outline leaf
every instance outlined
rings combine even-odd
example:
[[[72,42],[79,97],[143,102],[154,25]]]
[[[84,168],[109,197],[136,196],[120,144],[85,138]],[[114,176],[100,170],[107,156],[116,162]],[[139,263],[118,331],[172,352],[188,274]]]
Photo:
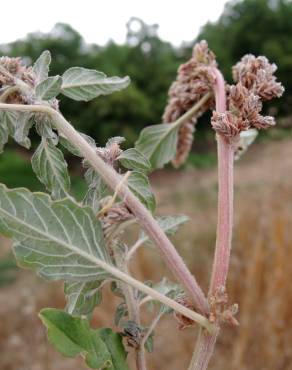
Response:
[[[118,144],[118,145],[125,141],[126,139],[124,137],[118,136],[114,136],[116,137],[112,137],[108,139],[106,144],[106,148],[112,148],[110,147],[114,144]]]
[[[151,287],[160,293],[170,298],[175,300],[178,297],[184,293],[184,291],[180,285],[172,282],[165,278],[164,277],[161,281],[153,285]],[[148,305],[151,310],[153,303],[159,304],[160,306],[160,312],[164,314],[171,313],[173,310],[166,306],[155,300],[152,300]]]
[[[63,75],[62,93],[66,96],[74,100],[81,101],[88,101],[100,95],[105,95],[110,94],[114,92],[119,91],[125,88],[129,85],[130,81],[129,77],[120,78],[118,77],[107,77],[104,73],[93,70],[83,68],[79,67],[74,67],[67,70]]]
[[[16,142],[21,145],[28,149],[30,148],[31,143],[28,137],[29,131],[33,124],[32,115],[30,112],[21,112],[9,111],[5,111],[1,113],[0,119],[2,128],[5,127],[7,128],[6,133],[13,137]],[[7,136],[4,136],[4,140],[5,138]]]
[[[97,280],[98,281],[86,282],[69,282],[65,283],[65,293],[67,301],[66,310],[69,314],[78,315],[78,316],[85,315],[90,315],[93,311],[95,307],[101,303],[102,299],[102,294],[100,289],[101,281]]]
[[[121,319],[125,318],[124,317],[128,316],[128,310],[127,306],[125,302],[121,302],[117,307],[115,312],[114,321],[114,322],[117,327],[120,323]]]
[[[0,117],[0,153],[2,153],[5,145],[8,141],[9,132],[8,129],[6,122],[2,120],[2,114]]]
[[[18,113],[17,112],[9,111],[2,111],[1,113],[0,111],[0,116],[1,124],[7,127],[9,135],[13,137],[14,134],[16,129],[17,121],[18,117]]]
[[[156,220],[158,223],[161,229],[168,235],[174,235],[177,230],[179,226],[187,222],[189,219],[187,216],[183,215],[175,215],[171,216],[164,216],[156,218]],[[149,238],[147,234],[142,230],[141,231],[139,237],[139,238],[143,243],[147,243],[152,244],[153,242]]]
[[[156,205],[155,197],[151,191],[150,186],[148,179],[143,173],[135,171],[133,171],[129,177],[128,180],[128,185],[130,189],[151,212],[154,212]]]
[[[43,139],[31,159],[33,171],[35,172],[38,178],[46,187],[51,193],[53,199],[59,199],[67,196],[70,189],[70,179],[67,168],[67,164],[64,158],[63,154],[53,143],[50,139]]]
[[[146,349],[148,353],[152,353],[153,352],[154,342],[154,336],[152,333],[147,339],[145,343],[145,349]]]
[[[139,171],[144,172],[149,172],[151,169],[151,164],[147,158],[140,152],[136,149],[134,148],[130,148],[129,150],[123,151],[121,155],[117,158],[125,168]]]
[[[107,328],[103,328],[98,330],[98,333],[106,345],[112,357],[113,369],[120,370],[129,370],[128,366],[126,362],[126,358],[127,354],[123,346],[122,339],[121,335],[112,331],[111,329]]]
[[[37,85],[35,89],[36,97],[40,100],[49,100],[55,97],[59,94],[61,90],[62,80],[61,76],[55,76],[53,77],[49,77],[42,81]]]
[[[47,139],[51,139],[53,144],[57,146],[59,139],[58,134],[53,131],[51,120],[48,116],[41,114],[39,114],[34,116],[35,124],[36,122],[35,127],[38,134],[43,138]]]
[[[90,208],[78,206],[75,202],[68,199],[52,202],[48,195],[41,193],[32,193],[26,189],[9,190],[4,185],[0,185],[0,233],[13,238],[14,242],[14,250],[18,263],[22,266],[37,270],[38,274],[49,280],[82,281],[86,282],[106,279],[109,275],[101,266],[110,265],[111,261],[105,247],[101,225]]]
[[[248,129],[250,130],[243,131],[240,133],[240,137],[239,141],[236,146],[235,151],[235,160],[236,160],[240,159],[243,154],[247,151],[249,147],[255,140],[258,135],[258,130],[254,129]]]
[[[99,205],[99,201],[110,193],[108,186],[105,184],[101,177],[94,169],[90,167],[85,173],[85,179],[88,185],[88,190],[83,200],[83,204],[89,206],[96,212],[98,211],[100,207]]]
[[[126,353],[122,344],[121,336],[110,329],[104,329],[94,330],[90,328],[88,320],[72,316],[60,310],[48,308],[42,310],[39,315],[41,320],[47,328],[48,332],[48,339],[53,346],[66,357],[75,357],[81,354],[85,359],[86,364],[92,369],[119,370],[129,370],[126,361]]]
[[[36,81],[39,82],[43,81],[44,80],[48,77],[49,70],[49,66],[51,62],[51,55],[49,51],[47,50],[45,51],[44,51],[36,61],[34,64],[33,69],[33,71],[36,77]]]
[[[157,125],[154,125],[147,127],[142,130],[138,140],[135,145],[136,149],[143,153],[145,157],[149,159],[153,168],[161,168],[167,163],[174,157],[176,153],[178,134],[179,126],[172,124],[161,124]]]
[[[59,140],[61,145],[71,153],[76,156],[80,157],[84,157],[83,156],[78,149],[67,140],[67,138],[62,135],[60,135]],[[79,133],[87,142],[91,147],[96,148],[96,144],[94,139],[87,135],[83,133],[79,132]]]
[[[29,149],[31,145],[30,139],[28,137],[29,131],[33,124],[32,116],[31,113],[27,112],[21,112],[21,113],[17,115],[17,120],[13,123],[15,124],[13,136],[14,140],[19,144],[27,149]]]

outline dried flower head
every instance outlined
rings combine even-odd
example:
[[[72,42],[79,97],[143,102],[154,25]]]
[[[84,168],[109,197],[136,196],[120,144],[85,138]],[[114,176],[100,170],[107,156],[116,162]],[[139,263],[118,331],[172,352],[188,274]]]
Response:
[[[177,150],[176,155],[172,162],[175,168],[177,168],[181,166],[186,160],[189,153],[191,149],[193,141],[193,134],[195,130],[194,126],[192,123],[188,122],[187,123],[183,125],[179,131],[178,137]]]
[[[35,77],[32,71],[32,67],[26,67],[23,63],[21,58],[0,57],[0,66],[2,66],[8,73],[14,77],[23,81],[32,87],[34,86],[35,81]],[[0,87],[2,87],[13,84],[13,79],[11,79],[11,77],[0,71]]]
[[[266,129],[276,124],[273,117],[267,116],[262,116],[260,113],[262,109],[262,101],[269,100],[275,97],[279,97],[283,94],[284,89],[280,83],[276,81],[274,74],[277,68],[275,64],[270,64],[267,58],[263,57],[255,57],[252,55],[246,55],[233,68],[233,75],[236,85],[227,86],[227,113],[221,114],[213,113],[212,121],[212,125],[217,133],[225,137],[225,139],[234,144],[238,143],[240,132],[254,128],[258,129],[262,128]]]
[[[254,55],[248,54],[243,57],[233,68],[233,77],[235,82],[240,82],[250,91],[257,95],[263,100],[270,100],[275,97],[279,97],[284,93],[284,89],[280,82],[276,82],[276,78],[274,74],[278,67],[274,64],[269,63],[268,59],[263,56],[255,57]]]
[[[103,216],[101,219],[102,225],[105,235],[107,235],[109,230],[112,226],[117,225],[120,223],[134,218],[134,216],[128,207],[122,202],[118,202],[120,203],[115,203]],[[103,207],[110,201],[108,200],[112,197],[105,197],[101,202],[101,207]]]
[[[0,57],[0,87],[4,93],[6,89],[14,85],[16,80],[20,80],[24,82],[31,87],[33,87],[35,83],[35,77],[31,67],[26,67],[20,58]],[[20,91],[16,91],[8,95],[6,102],[8,103],[25,104],[29,103],[26,96],[22,95]]]
[[[122,152],[122,150],[120,147],[120,143],[126,140],[122,137],[114,137],[110,139],[109,139],[107,143],[105,148],[101,147],[98,147],[96,151],[97,153],[105,162],[113,167],[115,167],[116,161],[119,156]]]
[[[217,65],[213,52],[209,49],[206,41],[202,41],[194,46],[192,58],[187,62],[183,64],[179,67],[176,81],[171,86],[169,90],[169,100],[163,116],[163,121],[167,123],[171,123],[175,121],[190,109],[206,94],[212,90],[212,85],[214,81],[214,77],[210,71],[210,67],[216,67]],[[182,125],[179,131],[179,136],[177,148],[177,154],[172,163],[177,167],[184,163],[191,148],[192,142],[191,136],[194,130],[190,129],[197,121],[197,117],[214,105],[213,98],[210,98],[202,108],[198,114],[189,121]]]
[[[230,325],[235,326],[239,325],[239,324],[235,317],[234,317],[238,311],[238,305],[234,304],[230,305],[228,302],[228,296],[225,287],[221,286],[216,290],[214,294],[209,296],[210,314],[209,318],[210,322],[226,323]]]

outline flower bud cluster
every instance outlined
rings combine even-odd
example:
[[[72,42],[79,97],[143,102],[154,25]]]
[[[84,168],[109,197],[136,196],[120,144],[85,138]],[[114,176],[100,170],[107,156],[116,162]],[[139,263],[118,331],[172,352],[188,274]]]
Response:
[[[275,64],[270,64],[267,58],[261,56],[257,57],[250,55],[246,55],[233,68],[233,77],[236,84],[227,87],[227,112],[220,114],[213,112],[212,125],[215,131],[226,138],[230,142],[236,142],[241,132],[251,128],[260,129],[266,129],[275,125],[275,121],[273,117],[269,116],[263,116],[261,113],[263,101],[271,100],[273,98],[279,97],[283,94],[284,90],[281,83],[277,82],[274,73],[277,68]]]
[[[179,67],[176,81],[171,86],[169,90],[169,100],[163,116],[163,121],[167,123],[172,123],[193,107],[195,103],[199,101],[203,96],[212,90],[214,76],[210,72],[210,67],[217,67],[214,53],[209,49],[206,41],[202,41],[194,46],[192,58],[187,62],[183,64]],[[215,104],[212,96],[205,104],[197,114],[190,121],[183,124],[180,129],[178,135],[177,154],[172,163],[177,167],[184,163],[192,146],[194,127],[199,116]]]

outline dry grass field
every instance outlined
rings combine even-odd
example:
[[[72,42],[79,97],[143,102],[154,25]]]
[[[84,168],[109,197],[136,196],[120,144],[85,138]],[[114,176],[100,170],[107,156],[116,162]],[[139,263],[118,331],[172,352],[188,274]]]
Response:
[[[284,140],[278,142],[258,144],[251,149],[241,161],[236,164],[235,179],[235,229],[228,289],[231,301],[239,303],[238,319],[241,325],[237,328],[224,328],[218,342],[217,349],[210,366],[210,370],[292,370],[292,176],[292,140]],[[44,306],[63,307],[62,285],[44,282],[28,271],[21,271],[13,284],[0,288],[0,370],[83,370],[82,361],[65,359],[55,352],[46,341],[44,330],[37,316],[37,312]],[[183,226],[174,240],[175,244],[184,257],[188,265],[206,290],[212,261],[216,223],[216,169],[183,171],[181,172],[165,171],[154,175],[152,181],[158,200],[160,214],[184,213],[190,216],[192,221]],[[163,319],[157,329],[154,354],[149,355],[149,370],[186,370],[196,333],[193,328],[178,332],[176,322],[169,317]],[[133,262],[133,271],[139,279],[150,278],[158,280],[162,274],[171,277],[156,251],[149,249],[142,249]],[[95,311],[93,325],[112,326],[110,311],[118,301],[105,292],[103,305]],[[8,242],[1,241],[1,256],[9,250]]]

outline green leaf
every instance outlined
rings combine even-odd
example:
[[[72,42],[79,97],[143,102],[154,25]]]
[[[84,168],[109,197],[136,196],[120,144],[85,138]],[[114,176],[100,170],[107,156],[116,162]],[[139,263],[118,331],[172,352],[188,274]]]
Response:
[[[22,112],[18,114],[17,113],[16,120],[13,124],[16,126],[10,128],[13,130],[14,129],[13,137],[16,142],[27,149],[29,149],[31,145],[30,139],[28,137],[29,131],[33,124],[32,115],[31,113],[27,112]],[[10,115],[10,116],[12,120],[12,115]]]
[[[172,124],[160,124],[147,127],[142,130],[139,138],[135,145],[136,149],[143,153],[149,160],[151,162],[152,168],[161,168],[167,163],[174,158],[176,152],[179,126]]]
[[[110,329],[104,329],[94,330],[90,328],[88,319],[74,317],[60,310],[47,308],[42,310],[39,315],[40,318],[48,330],[48,339],[53,346],[66,357],[75,357],[81,354],[85,359],[86,364],[92,369],[117,370],[129,370],[126,361],[126,353],[122,344],[121,336]]]
[[[42,100],[49,100],[55,97],[59,94],[61,90],[62,80],[61,76],[55,76],[53,77],[49,77],[42,81],[36,86],[35,91],[37,99]]]
[[[18,114],[17,112],[9,111],[1,111],[0,113],[0,117],[1,125],[3,125],[7,127],[9,135],[13,137],[14,134],[16,129],[17,124]]]
[[[172,282],[165,278],[164,277],[161,281],[153,285],[151,287],[160,293],[170,298],[175,300],[177,297],[181,296],[184,292],[183,288],[178,284]],[[159,304],[160,306],[160,312],[164,314],[171,313],[173,310],[157,301],[153,300],[148,304],[151,310],[153,303]]]
[[[65,282],[65,293],[67,301],[66,310],[69,314],[78,315],[78,316],[85,315],[90,315],[93,311],[95,307],[100,304],[102,300],[101,285],[101,281],[97,280],[98,281],[86,282]]]
[[[36,122],[35,127],[38,134],[43,138],[47,139],[51,139],[53,144],[57,146],[59,139],[58,134],[53,131],[51,120],[47,115],[41,114],[39,114],[34,116],[35,124]]]
[[[121,154],[118,158],[118,159],[125,168],[138,171],[145,172],[149,172],[151,169],[151,164],[147,158],[140,152],[136,149],[135,148],[131,148],[121,153],[123,154]]]
[[[66,96],[74,100],[81,101],[88,101],[100,95],[105,95],[110,94],[114,92],[119,91],[125,88],[129,85],[130,81],[129,77],[120,78],[118,77],[107,77],[104,73],[93,70],[83,68],[79,67],[74,67],[67,70],[63,75],[62,93]]]
[[[45,51],[44,51],[36,61],[33,67],[33,71],[36,77],[36,80],[38,83],[44,80],[48,77],[49,70],[49,66],[51,62],[51,55],[49,51],[47,50]]]
[[[124,348],[121,335],[115,332],[114,332],[109,328],[103,328],[96,331],[98,332],[98,333],[106,345],[108,349],[111,354],[113,367],[111,368],[114,370],[129,370],[128,366],[126,362],[126,358],[127,354]]]
[[[67,138],[62,135],[59,138],[60,144],[71,153],[76,156],[80,157],[84,157],[83,156],[78,149],[67,140]],[[96,144],[94,139],[87,135],[83,133],[79,132],[80,135],[86,140],[89,145],[95,149],[96,148]]]
[[[178,229],[180,225],[181,225],[185,223],[190,220],[187,216],[183,215],[175,215],[171,216],[164,216],[156,218],[156,220],[158,223],[161,229],[168,235],[174,235]],[[140,241],[142,242],[152,244],[153,242],[149,238],[147,234],[142,230],[141,231],[139,237]]]
[[[38,178],[46,187],[51,193],[54,199],[59,199],[67,196],[70,189],[70,179],[69,174],[67,168],[67,164],[65,160],[62,152],[57,148],[55,146],[51,140],[42,138],[41,142],[31,159],[33,171],[35,172]]]
[[[8,141],[9,132],[8,129],[6,122],[2,120],[2,115],[0,115],[0,153],[2,153],[5,145]]]
[[[110,193],[108,186],[105,184],[101,177],[94,169],[90,167],[85,173],[85,179],[88,185],[88,190],[83,200],[83,204],[89,206],[96,212],[98,211],[100,207],[99,205],[99,201]]]
[[[105,247],[101,225],[91,208],[81,207],[69,199],[53,202],[48,195],[41,193],[32,193],[26,189],[9,190],[4,185],[0,185],[0,233],[13,238],[16,258],[21,266],[35,269],[43,277],[49,280],[82,281],[93,281],[105,279],[110,275],[99,264],[112,264]]]
[[[114,321],[114,322],[117,327],[120,323],[121,319],[125,318],[124,317],[128,316],[128,310],[127,306],[125,302],[121,302],[117,307],[115,312]]]
[[[154,212],[156,205],[155,197],[154,196],[150,188],[150,185],[147,176],[146,176],[142,173],[141,172],[133,171],[129,177],[128,180],[128,185],[130,189],[151,212]]]
[[[148,353],[152,353],[153,352],[154,342],[154,336],[152,333],[147,339],[145,343],[145,349],[146,349]]]

